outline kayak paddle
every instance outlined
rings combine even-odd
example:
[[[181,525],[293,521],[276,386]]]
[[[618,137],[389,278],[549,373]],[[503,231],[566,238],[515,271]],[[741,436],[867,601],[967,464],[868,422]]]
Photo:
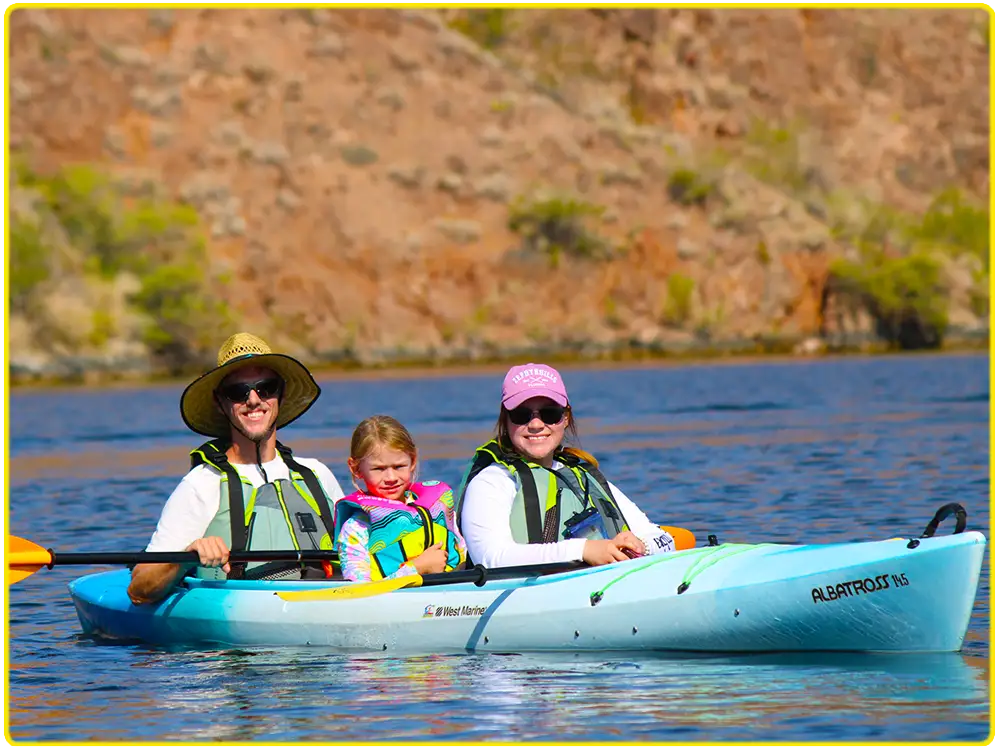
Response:
[[[278,597],[287,601],[308,601],[343,600],[368,597],[388,593],[406,587],[421,587],[462,583],[474,583],[481,586],[488,580],[535,577],[548,574],[561,573],[587,567],[582,561],[571,561],[488,569],[479,564],[470,569],[423,575],[418,574],[368,583],[348,583],[342,586],[298,591],[275,591]]]
[[[200,558],[196,552],[184,552],[88,553],[56,553],[49,549],[45,549],[28,540],[14,536],[8,536],[6,560],[6,585],[21,581],[44,567],[51,568],[56,565],[128,565],[146,563],[198,564]],[[299,562],[337,561],[335,551],[291,550],[287,551],[249,551],[230,554],[230,562],[294,561]]]
[[[130,565],[146,563],[196,564],[200,561],[197,552],[72,553],[57,553],[20,537],[8,536],[5,583],[9,585],[21,581],[44,567],[51,569],[54,565]],[[361,585],[319,590],[312,592],[290,592],[297,596],[321,592],[321,599],[331,598],[340,599],[365,597],[389,592],[408,586],[428,585],[437,575],[452,576],[457,573],[476,573],[469,579],[450,578],[442,582],[478,581],[480,574],[474,570],[424,576],[409,576]],[[300,562],[337,561],[335,551],[248,551],[230,554],[230,562],[244,562],[289,561]],[[677,551],[695,547],[695,536],[688,530],[680,527],[660,526],[673,536]],[[494,569],[487,574],[494,578],[544,574],[535,572],[544,569],[546,565]],[[577,563],[553,563],[557,568],[545,572],[561,572],[573,568]],[[501,571],[518,571],[508,575]],[[479,570],[487,571],[479,565]]]
[[[392,592],[403,588],[471,582],[481,586],[488,580],[522,577],[533,577],[549,573],[564,572],[585,566],[582,562],[574,561],[488,569],[479,564],[468,570],[458,570],[445,573],[423,575],[417,574],[367,583],[360,583],[298,592],[292,591],[280,591],[275,594],[286,601],[343,600],[368,597]],[[673,536],[676,551],[695,548],[695,535],[685,528],[660,525],[662,529]]]

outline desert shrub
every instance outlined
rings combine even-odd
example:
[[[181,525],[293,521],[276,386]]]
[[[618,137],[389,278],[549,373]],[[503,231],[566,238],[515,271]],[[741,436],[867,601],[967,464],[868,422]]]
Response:
[[[699,205],[704,206],[709,198],[716,190],[715,183],[692,169],[682,168],[673,172],[668,180],[667,191],[672,201],[684,205]]]
[[[791,195],[801,197],[823,191],[822,177],[816,165],[810,162],[800,145],[800,139],[807,131],[805,123],[796,121],[786,126],[774,125],[756,118],[749,126],[745,139],[745,149],[742,160],[745,167],[754,177]]]
[[[587,219],[601,217],[606,208],[572,197],[550,197],[538,199],[526,198],[522,196],[514,201],[509,208],[508,228],[523,237],[527,249],[547,254],[555,264],[563,254],[578,258],[595,259],[606,258],[610,252],[610,245],[604,238],[591,231],[587,226]]]
[[[772,260],[772,258],[766,242],[762,239],[758,241],[755,254],[760,264],[766,266],[770,264]]]
[[[468,37],[486,49],[494,49],[498,47],[507,39],[511,32],[511,15],[510,10],[503,8],[491,8],[487,9],[467,9],[460,12],[447,23],[450,27]]]
[[[225,322],[227,317],[226,304],[205,294],[203,268],[189,260],[159,265],[141,278],[141,286],[133,299],[134,303],[148,318],[143,330],[143,342],[155,353],[168,362],[179,363],[193,360],[198,353],[210,347],[218,336],[215,332],[220,322]]]
[[[985,321],[989,316],[991,311],[990,303],[991,303],[988,286],[985,284],[980,284],[971,288],[969,294],[969,305],[974,315]]]
[[[139,195],[108,173],[88,164],[68,165],[51,174],[36,173],[21,159],[13,165],[14,187],[31,198],[31,208],[11,221],[9,294],[13,310],[25,311],[35,295],[44,294],[44,282],[53,276],[68,274],[112,279],[124,272],[139,278],[140,290],[129,300],[133,310],[146,318],[144,342],[170,368],[184,367],[206,350],[206,338],[217,339],[219,330],[228,324],[228,309],[216,299],[220,279],[210,277],[205,241],[198,225],[200,217],[192,207],[157,195]],[[94,311],[98,324],[91,341],[97,346],[107,341],[115,327],[104,312]],[[74,255],[76,262],[66,263],[66,254]]]
[[[667,291],[664,303],[663,318],[666,323],[678,325],[687,321],[691,314],[693,293],[695,288],[695,282],[690,278],[682,274],[671,274],[667,280]]]
[[[49,277],[48,249],[42,240],[41,229],[38,224],[20,217],[11,216],[9,230],[8,283],[10,305],[12,312],[26,312],[28,305],[37,286]]]

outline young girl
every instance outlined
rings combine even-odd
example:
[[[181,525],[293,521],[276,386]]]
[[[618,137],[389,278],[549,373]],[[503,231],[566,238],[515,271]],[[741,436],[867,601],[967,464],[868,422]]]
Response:
[[[374,416],[362,421],[354,430],[348,464],[357,491],[336,502],[334,518],[336,545],[344,578],[353,581],[374,581],[408,575],[438,573],[459,568],[466,560],[466,545],[458,531],[453,508],[453,493],[448,485],[437,481],[416,482],[417,451],[412,437],[402,424],[389,416]]]

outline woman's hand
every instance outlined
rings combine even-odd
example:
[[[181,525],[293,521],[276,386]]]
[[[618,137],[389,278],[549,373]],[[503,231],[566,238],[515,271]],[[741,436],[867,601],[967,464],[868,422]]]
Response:
[[[437,543],[428,548],[418,556],[408,562],[422,575],[427,574],[440,573],[444,572],[447,561],[447,555],[441,543]]]
[[[223,572],[227,574],[231,571],[228,561],[230,550],[221,537],[214,536],[210,537],[197,539],[188,546],[184,551],[195,551],[199,554],[200,564],[205,567],[221,567]]]
[[[618,544],[613,540],[587,540],[584,546],[583,557],[583,561],[589,565],[596,566],[608,564],[629,559],[627,555],[620,550]]]
[[[612,541],[619,549],[626,547],[630,549],[638,556],[646,555],[646,549],[644,543],[630,531],[621,531]]]

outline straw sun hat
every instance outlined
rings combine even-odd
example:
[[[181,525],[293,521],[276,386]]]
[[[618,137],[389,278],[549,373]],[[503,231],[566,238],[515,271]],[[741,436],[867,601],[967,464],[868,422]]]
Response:
[[[217,367],[198,378],[187,387],[181,396],[180,405],[182,417],[189,428],[205,436],[228,438],[230,434],[230,422],[216,405],[214,392],[226,376],[236,370],[246,366],[267,367],[284,379],[284,390],[275,427],[280,428],[292,422],[308,410],[320,394],[320,388],[306,367],[290,356],[274,353],[266,342],[251,334],[242,332],[235,334],[225,341],[218,352]]]

